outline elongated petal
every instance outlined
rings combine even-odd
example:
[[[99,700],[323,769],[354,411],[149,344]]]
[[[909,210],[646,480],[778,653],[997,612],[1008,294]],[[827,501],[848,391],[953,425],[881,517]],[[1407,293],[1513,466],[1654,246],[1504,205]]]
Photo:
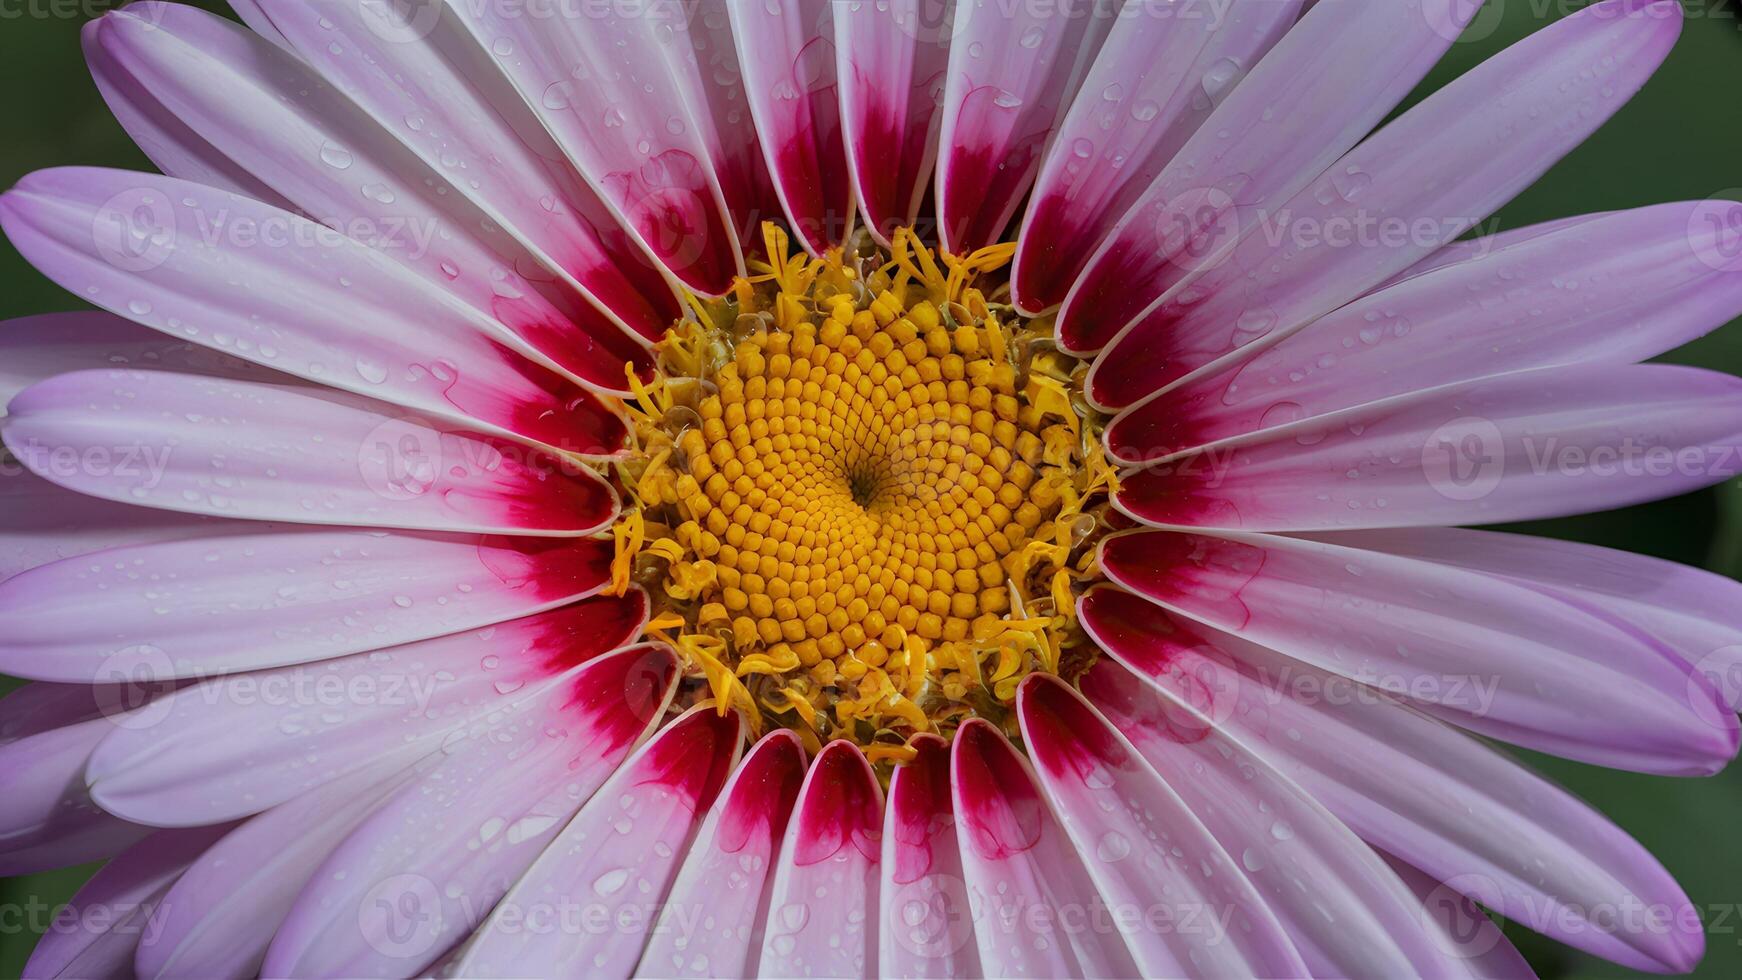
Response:
[[[313,381],[381,399],[435,418],[582,453],[612,452],[621,447],[586,444],[605,407],[597,397],[526,358],[512,337],[374,251],[309,220],[234,195],[159,176],[67,167],[31,174],[0,198],[0,222],[13,245],[51,278],[93,302],[139,323]]]
[[[168,373],[108,370],[60,375],[14,398],[4,438],[15,455],[46,478],[91,495],[188,513],[285,522],[513,534],[591,534],[607,527],[616,514],[616,493],[586,466],[512,444],[445,431],[362,398],[300,386],[270,385]],[[90,463],[133,457],[138,466],[90,466],[63,473],[51,463],[57,455],[70,453]]]
[[[727,3],[743,84],[770,174],[791,228],[809,251],[820,256],[829,246],[843,242],[854,220],[853,192],[847,164],[838,99],[834,16],[832,0],[786,0],[772,4]]]
[[[1183,615],[1327,670],[1418,702],[1429,712],[1477,732],[1547,752],[1614,767],[1671,774],[1710,774],[1736,753],[1737,724],[1714,726],[1718,693],[1659,642],[1596,607],[1462,569],[1321,542],[1261,535],[1210,536],[1156,532],[1108,538],[1101,555],[1109,579]]]
[[[555,365],[607,390],[625,389],[623,364],[632,359],[650,368],[648,357],[629,336],[466,194],[460,193],[444,172],[422,158],[303,61],[223,19],[186,5],[146,2],[94,21],[86,31],[86,49],[95,75],[111,79],[106,89],[110,103],[133,102],[144,112],[168,112],[196,131],[204,142],[271,188],[294,208],[371,247],[514,332]]]
[[[120,727],[148,722],[150,690],[121,691],[113,688],[36,683],[23,686],[1,701],[0,791],[7,803],[0,815],[0,874],[19,875],[112,857],[149,833],[150,829],[118,819],[94,804],[85,786],[84,769],[91,752],[106,735]]]
[[[1714,685],[1732,710],[1742,706],[1742,625],[1734,614],[1742,600],[1742,582],[1682,564],[1586,544],[1539,537],[1452,528],[1422,528],[1355,533],[1337,538],[1347,545],[1441,563],[1512,579],[1538,590],[1575,595],[1579,600],[1603,608],[1657,638]],[[1721,713],[1713,719],[1721,728],[1725,723]],[[1707,704],[1702,698],[1694,702],[1697,710]]]
[[[761,250],[760,224],[781,215],[783,208],[772,181],[744,85],[744,77],[734,39],[727,0],[695,0],[684,8],[689,15],[671,28],[689,41],[693,55],[688,62],[675,57],[673,83],[683,87],[731,214],[741,248],[749,255]]]
[[[1421,918],[1421,903],[1374,852],[1306,792],[1241,743],[1200,717],[1182,717],[1188,710],[1167,699],[1114,661],[1101,661],[1082,681],[1083,693],[1147,761],[1238,864],[1299,948],[1313,976],[1454,976],[1464,973],[1460,960],[1443,947],[1440,933]]]
[[[886,246],[897,227],[915,226],[937,153],[946,68],[957,0],[894,0],[880,4],[846,4],[836,9],[837,72],[847,155],[857,199],[869,231]]]
[[[944,248],[959,255],[999,242],[1040,167],[1045,149],[1117,18],[1114,4],[1007,4],[985,0],[958,0],[943,98],[937,182],[939,238]]]
[[[1440,388],[1328,414],[1205,449],[1143,471],[1122,482],[1117,506],[1145,522],[1168,525],[1302,531],[1509,521],[1588,512],[1679,494],[1726,479],[1742,468],[1742,385],[1729,375],[1664,365],[1586,365],[1504,375]]]
[[[805,775],[804,751],[797,736],[789,730],[776,728],[755,745],[728,780],[686,854],[635,974],[644,977],[735,977],[752,975],[762,941],[773,869]]]
[[[891,777],[884,831],[879,896],[881,911],[878,923],[879,968],[883,976],[913,978],[980,975],[972,911],[968,899],[956,834],[951,788],[949,743],[934,735],[921,735],[908,742],[918,755],[897,767]]]
[[[674,80],[676,61],[693,59],[693,51],[656,7],[549,7],[545,16],[529,17],[524,9],[496,4],[456,4],[443,12],[463,17],[477,37],[488,40],[500,66],[623,225],[680,280],[700,293],[723,294],[744,271],[731,221],[690,106]],[[682,11],[670,9],[671,20]]]
[[[951,778],[958,844],[966,890],[975,913],[974,932],[982,967],[989,977],[1136,976],[1139,972],[1120,934],[1084,927],[1089,910],[1105,903],[1036,784],[1031,768],[999,731],[983,719],[971,719],[959,728],[952,750]]]
[[[69,911],[58,914],[77,925],[73,928],[50,929],[38,942],[22,974],[28,978],[73,977],[118,977],[131,975],[135,951],[166,891],[198,855],[230,829],[229,825],[159,832],[137,843],[98,871],[68,902]]]
[[[876,924],[884,799],[877,778],[860,750],[851,742],[837,741],[825,746],[807,773],[774,870],[758,972],[762,977],[878,977]]]
[[[263,975],[402,975],[420,972],[472,929],[652,729],[669,705],[678,669],[674,652],[663,646],[631,647],[589,662],[529,693],[495,719],[478,725],[435,766],[402,787],[336,848],[302,891],[269,949],[262,969]]]
[[[639,592],[621,599],[600,597],[502,625],[306,666],[205,680],[152,707],[152,724],[124,727],[112,733],[92,757],[85,774],[106,809],[155,824],[190,824],[241,816],[280,804],[395,754],[432,752],[443,740],[516,701],[528,689],[635,639],[645,621],[646,599]]]
[[[1022,226],[1012,273],[1012,292],[1019,309],[1034,314],[1058,305],[1101,242],[1220,103],[1295,22],[1302,5],[1298,0],[1216,5],[1215,0],[1130,0],[1124,7],[1045,155]]]
[[[171,370],[184,373],[283,381],[285,377],[228,354],[175,338],[105,312],[81,311],[38,315],[0,322],[0,413],[4,413],[5,404],[25,388],[59,374],[98,368],[145,370]]]
[[[1263,755],[1367,840],[1515,920],[1584,950],[1638,969],[1690,970],[1704,944],[1686,896],[1649,853],[1590,807],[1479,741],[1384,696],[1237,638],[1168,614],[1134,596],[1106,588],[1092,592],[1082,603],[1083,623],[1101,646],[1200,718],[1181,726],[1178,738],[1201,738],[1205,725],[1214,724]],[[1622,917],[1607,914],[1619,908],[1636,910]]]
[[[1436,386],[1521,370],[1584,362],[1629,363],[1648,359],[1692,340],[1742,314],[1742,265],[1721,257],[1725,204],[1701,202],[1656,206],[1591,218],[1415,275],[1323,317],[1241,364],[1224,371],[1198,375],[1125,411],[1109,428],[1108,441],[1121,459],[1138,460]]]
[[[1258,217],[1255,229],[1229,251],[1209,260],[1206,272],[1155,305],[1118,338],[1087,381],[1097,404],[1122,407],[1248,344],[1297,329],[1425,258],[1497,209],[1585,139],[1638,90],[1667,55],[1681,29],[1679,3],[1607,0],[1551,24],[1447,85],[1339,160],[1273,213]]]
[[[332,85],[341,89],[431,166],[460,175],[455,191],[473,200],[541,256],[541,264],[561,270],[606,310],[647,340],[656,340],[684,310],[672,285],[567,159],[499,66],[497,55],[439,0],[420,0],[416,4],[358,3],[347,0],[308,0],[294,4],[271,4],[266,12],[294,49]]]
[[[1153,917],[1123,937],[1144,976],[1181,976],[1200,971],[1205,975],[1305,976],[1308,968],[1275,915],[1231,857],[1181,799],[1096,709],[1057,679],[1037,674],[1019,689],[1018,709],[1025,741],[1033,757],[1040,782],[1087,870],[1113,908],[1142,909],[1152,916],[1159,907],[1177,928],[1152,928]]]
[[[722,716],[710,704],[697,706],[665,728],[624,765],[576,815],[498,905],[451,968],[457,976],[480,976],[581,974],[626,976],[640,957],[646,929],[654,924],[643,910],[664,895],[693,834],[736,765],[748,726],[737,712]],[[589,921],[609,921],[612,929],[583,929],[578,936],[560,918],[571,908],[586,908]]]
[[[9,625],[0,643],[0,669],[15,676],[83,683],[143,673],[156,678],[195,676],[322,660],[481,627],[552,608],[597,592],[608,582],[612,544],[602,541],[420,535],[313,530],[304,532],[246,534],[127,547],[38,567],[0,583],[0,611]]]
[[[365,769],[293,799],[241,825],[203,853],[173,885],[159,904],[154,927],[141,941],[133,964],[139,977],[256,976],[269,943],[296,898],[320,863],[386,796],[416,771],[391,762]]]
[[[1388,855],[1382,855],[1398,876],[1421,899],[1424,916],[1440,928],[1441,946],[1453,956],[1461,959],[1473,975],[1494,980],[1515,980],[1534,977],[1535,973],[1523,956],[1490,917],[1471,900],[1420,871]]]
[[[1551,234],[1610,217],[1616,212],[1595,212],[1552,220],[1454,242],[1440,247],[1425,258],[1389,279],[1373,291],[1384,289],[1408,279],[1449,266],[1481,258],[1547,234]]]
[[[188,538],[261,531],[261,525],[161,511],[103,500],[66,489],[37,476],[21,464],[0,470],[0,582],[38,566],[102,550]],[[67,474],[80,472],[81,462],[63,459],[58,467]],[[46,459],[47,465],[55,466],[52,455]]]
[[[1437,61],[1480,5],[1472,0],[1425,0],[1421,3],[1373,5],[1363,0],[1319,0],[1211,114],[1118,223],[1075,280],[1060,312],[1059,339],[1069,350],[1097,351],[1157,299],[1206,260],[1222,252],[1258,216],[1292,197],[1371,131]]]
[[[241,22],[271,42],[286,47],[288,43],[273,24],[267,11],[265,0],[229,0],[229,5]]]

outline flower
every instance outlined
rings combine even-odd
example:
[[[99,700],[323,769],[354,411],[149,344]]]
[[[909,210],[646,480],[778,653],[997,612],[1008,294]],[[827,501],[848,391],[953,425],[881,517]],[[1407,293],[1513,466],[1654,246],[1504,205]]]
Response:
[[[1528,967],[1474,903],[1629,968],[1689,970],[1704,950],[1698,915],[1660,865],[1605,818],[1475,736],[1643,773],[1711,774],[1737,752],[1738,586],[1697,570],[1586,546],[1457,527],[1590,511],[1688,491],[1736,474],[1742,382],[1705,371],[1641,363],[1742,313],[1736,203],[1677,203],[1462,238],[1643,86],[1680,31],[1674,0],[1602,0],[1535,33],[1374,131],[1476,14],[1475,0],[1148,0],[1036,4],[929,0],[553,3],[235,2],[252,32],[191,8],[141,2],[89,25],[92,74],[122,123],[168,176],[72,168],[33,173],[0,199],[5,234],[45,274],[105,310],[6,324],[4,527],[0,670],[34,680],[5,700],[3,867],[9,874],[110,858],[35,951],[31,975],[1215,975],[1519,975]]]

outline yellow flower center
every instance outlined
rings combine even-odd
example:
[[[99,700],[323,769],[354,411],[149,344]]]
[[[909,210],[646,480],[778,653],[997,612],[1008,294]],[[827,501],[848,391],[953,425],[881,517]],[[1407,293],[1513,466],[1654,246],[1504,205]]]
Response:
[[[1101,419],[1078,396],[1084,365],[1056,350],[1047,324],[1023,324],[1005,303],[999,272],[1012,254],[1008,245],[966,257],[935,256],[902,231],[888,256],[864,246],[818,260],[788,257],[786,236],[772,226],[764,231],[770,262],[723,300],[696,300],[697,320],[678,325],[660,348],[660,375],[631,404],[641,450],[621,468],[627,507],[617,529],[616,590],[638,581],[654,596],[656,634],[671,640],[691,661],[695,695],[745,709],[758,722],[794,727],[814,747],[834,737],[852,738],[881,759],[902,758],[907,737],[925,731],[945,733],[970,714],[1005,722],[1017,684],[1032,670],[1073,673],[1091,656],[1075,621],[1074,598],[1094,576],[1092,561],[1114,475],[1100,452]]]

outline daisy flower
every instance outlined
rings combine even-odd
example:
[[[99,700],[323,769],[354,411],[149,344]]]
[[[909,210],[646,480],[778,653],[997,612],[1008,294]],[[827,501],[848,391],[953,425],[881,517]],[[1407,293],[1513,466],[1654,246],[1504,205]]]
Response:
[[[1713,774],[1737,752],[1738,586],[1694,569],[1582,545],[1462,528],[1623,506],[1716,483],[1738,471],[1742,381],[1643,362],[1742,314],[1738,205],[1712,200],[1585,216],[1479,237],[1465,235],[1604,122],[1666,58],[1681,26],[1674,0],[1604,0],[1554,22],[1387,121],[1477,12],[1477,0],[301,0],[234,0],[246,28],[186,6],[141,2],[89,24],[84,47],[97,86],[163,176],[74,167],[33,173],[0,198],[4,234],[43,273],[103,311],[24,318],[0,327],[6,471],[0,482],[0,671],[31,680],[0,707],[0,871],[17,873],[110,859],[56,919],[28,966],[35,976],[1516,976],[1529,970],[1484,910],[1635,970],[1687,971],[1704,951],[1699,916],[1661,865],[1609,821],[1490,743],[1664,776]]]

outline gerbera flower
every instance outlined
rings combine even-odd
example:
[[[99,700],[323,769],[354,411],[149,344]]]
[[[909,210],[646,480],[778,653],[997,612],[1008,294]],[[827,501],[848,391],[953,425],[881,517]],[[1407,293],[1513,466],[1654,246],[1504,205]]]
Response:
[[[1680,27],[1673,0],[1606,0],[1553,23],[1381,126],[1476,12],[1475,0],[1154,0],[1034,4],[925,0],[549,4],[236,1],[252,32],[190,8],[143,2],[89,25],[86,55],[112,109],[166,176],[74,168],[33,173],[0,200],[5,234],[43,272],[106,312],[35,317],[4,326],[7,473],[0,670],[34,680],[5,701],[3,869],[7,874],[110,858],[35,950],[32,975],[1407,975],[1519,975],[1526,965],[1474,903],[1629,968],[1686,971],[1704,948],[1698,915],[1660,865],[1612,824],[1484,739],[1644,773],[1711,774],[1734,756],[1738,596],[1729,580],[1620,552],[1449,526],[1563,515],[1680,493],[1732,476],[1742,435],[1742,382],[1645,361],[1742,313],[1733,204],[1671,204],[1459,239],[1623,105],[1668,53]]]

